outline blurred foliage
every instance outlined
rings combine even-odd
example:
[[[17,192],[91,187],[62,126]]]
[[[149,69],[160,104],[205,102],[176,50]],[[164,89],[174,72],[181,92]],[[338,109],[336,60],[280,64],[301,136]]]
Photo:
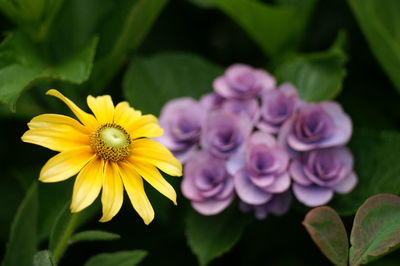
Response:
[[[147,254],[147,252],[145,251],[138,250],[134,251],[126,251],[118,252],[110,254],[104,253],[106,254],[100,254],[95,256],[85,263],[85,266],[112,266],[116,265],[125,266],[134,266],[141,262]]]
[[[215,77],[223,73],[223,68],[213,64],[198,56],[180,52],[168,53],[156,54],[150,57],[134,57],[124,77],[123,84],[123,89],[124,97],[130,102],[137,102],[137,108],[147,113],[151,113],[158,114],[164,103],[171,99],[184,96],[192,97],[197,99],[202,95],[212,91],[212,82]]]
[[[51,253],[47,250],[42,250],[44,251],[40,251],[35,254],[33,260],[33,265],[36,266],[51,266],[55,265]]]
[[[400,92],[400,78],[397,70],[400,66],[400,26],[399,28],[400,19],[399,15],[400,11],[400,2],[395,0],[383,0],[385,1],[376,0],[365,2],[354,0],[349,0],[349,3],[355,15],[372,51],[381,64],[385,71],[396,87]]]
[[[264,221],[257,221],[232,209],[213,217],[203,217],[194,213],[182,195],[178,195],[178,207],[173,206],[149,186],[145,186],[156,211],[156,220],[146,227],[126,202],[119,215],[106,224],[99,223],[99,202],[80,215],[75,225],[67,208],[72,192],[72,180],[54,184],[38,184],[36,180],[42,165],[54,153],[38,147],[21,143],[20,137],[26,129],[26,124],[32,116],[45,112],[67,113],[66,107],[43,93],[50,88],[57,88],[83,107],[88,94],[112,94],[115,103],[124,99],[145,112],[157,114],[165,102],[175,97],[188,96],[196,98],[212,90],[211,82],[229,64],[240,62],[267,69],[278,76],[280,81],[292,81],[299,88],[301,97],[312,102],[336,98],[353,119],[354,133],[350,146],[354,155],[359,184],[351,194],[336,196],[331,206],[342,216],[345,228],[350,228],[357,209],[367,198],[379,193],[400,194],[400,169],[397,162],[400,157],[399,60],[400,56],[399,33],[400,3],[395,0],[319,0],[113,0],[0,0],[0,29],[3,33],[0,48],[0,110],[1,127],[0,158],[3,172],[0,181],[0,257],[4,258],[4,265],[53,265],[58,261],[57,248],[67,250],[58,265],[132,265],[198,265],[259,265],[263,263],[270,265],[325,265],[329,263],[312,242],[301,224],[307,208],[294,206],[284,217],[269,217]],[[397,265],[400,259],[398,251],[378,261],[376,265]],[[88,242],[75,240],[93,240],[115,239],[112,241]],[[178,192],[180,180],[171,179]]]
[[[230,250],[240,238],[245,226],[249,220],[246,215],[237,214],[236,207],[232,206],[229,209],[216,216],[205,216],[197,213],[193,210],[190,210],[186,220],[186,228],[185,230],[188,243],[194,253],[197,255],[200,266],[206,265],[215,258],[220,256]]]
[[[336,97],[340,92],[342,88],[343,80],[346,74],[345,64],[347,60],[347,57],[344,51],[345,34],[342,31],[333,45],[326,51],[294,56],[281,64],[279,66],[275,72],[279,82],[290,82],[297,85],[298,92],[301,98],[310,102],[332,99]]]

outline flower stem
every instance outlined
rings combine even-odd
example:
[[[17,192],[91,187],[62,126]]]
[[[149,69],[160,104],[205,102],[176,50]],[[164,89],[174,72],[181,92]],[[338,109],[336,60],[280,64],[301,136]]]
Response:
[[[53,250],[53,256],[55,263],[58,263],[59,261],[62,257],[70,241],[70,239],[76,228],[79,219],[80,213],[75,213],[77,214],[72,214],[68,222],[65,227],[65,229],[60,236]]]

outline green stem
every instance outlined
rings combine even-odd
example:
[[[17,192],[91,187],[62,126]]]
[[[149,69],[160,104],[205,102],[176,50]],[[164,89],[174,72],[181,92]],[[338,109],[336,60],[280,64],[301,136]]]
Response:
[[[63,233],[56,244],[53,252],[53,256],[55,263],[58,263],[59,261],[62,257],[70,241],[70,239],[76,228],[79,216],[80,216],[79,213],[75,213],[77,214],[72,214],[71,218],[68,223]]]

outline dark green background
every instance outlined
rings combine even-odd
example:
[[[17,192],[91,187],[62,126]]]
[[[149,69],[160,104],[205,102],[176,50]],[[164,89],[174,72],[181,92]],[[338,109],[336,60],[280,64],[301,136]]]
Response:
[[[54,22],[51,38],[40,44],[41,55],[54,63],[60,62],[82,48],[96,35],[100,38],[93,71],[88,80],[79,85],[59,81],[51,77],[36,82],[27,88],[18,101],[16,112],[10,112],[7,105],[1,106],[0,155],[1,168],[0,183],[0,259],[4,254],[12,220],[18,207],[30,185],[37,177],[41,167],[53,153],[40,147],[23,143],[19,138],[27,128],[26,124],[31,117],[40,113],[68,113],[67,109],[55,99],[43,95],[48,88],[57,88],[83,106],[87,94],[111,94],[114,101],[128,100],[134,106],[146,112],[157,113],[169,98],[189,95],[197,97],[203,93],[211,91],[211,80],[230,64],[240,62],[267,69],[284,77],[293,77],[280,68],[287,62],[299,58],[307,58],[307,54],[322,51],[327,51],[335,41],[341,30],[345,35],[341,50],[345,55],[333,54],[341,59],[347,57],[344,71],[343,62],[322,59],[322,65],[333,72],[347,71],[346,78],[332,81],[342,86],[323,95],[335,96],[352,118],[355,130],[350,146],[355,156],[356,170],[360,178],[360,183],[354,194],[335,197],[332,206],[342,215],[349,234],[355,211],[365,199],[375,194],[384,192],[400,194],[400,136],[398,132],[400,124],[400,97],[395,82],[391,81],[387,65],[378,62],[349,5],[353,1],[337,0],[318,0],[303,33],[293,36],[293,40],[278,52],[269,53],[233,19],[217,8],[193,4],[197,2],[208,3],[213,1],[199,1],[172,0],[167,3],[144,40],[115,59],[120,62],[110,61],[110,70],[96,72],[97,67],[101,68],[101,61],[110,51],[114,40],[119,36],[127,11],[136,1],[83,1],[65,0]],[[188,214],[192,212],[186,199],[178,192],[178,207],[174,206],[148,185],[147,190],[156,211],[156,217],[150,226],[145,226],[130,205],[126,196],[124,206],[118,215],[106,224],[98,223],[99,212],[79,229],[102,230],[119,234],[121,239],[113,241],[78,243],[68,249],[60,265],[83,265],[87,259],[98,253],[138,249],[150,252],[140,265],[197,265],[197,260],[188,245],[185,231]],[[211,265],[325,265],[330,264],[311,240],[301,223],[308,209],[295,202],[288,214],[282,217],[269,217],[262,222],[238,213],[234,205],[232,219],[246,219],[242,237],[233,248],[209,264]],[[39,185],[38,250],[48,249],[48,234],[56,215],[71,197],[73,180],[60,183]],[[4,34],[22,27],[0,14],[0,31]],[[396,265],[400,258],[397,251],[375,263],[378,265]],[[381,15],[393,8],[393,1],[381,1],[388,7],[387,11],[376,11]],[[180,178],[168,178],[179,192]],[[149,74],[150,84],[138,71]],[[7,62],[0,55],[0,69]],[[102,80],[104,73],[110,74],[109,80]],[[400,19],[400,10],[398,5],[396,10]],[[310,98],[323,99],[312,94]],[[260,1],[270,4],[274,1]]]

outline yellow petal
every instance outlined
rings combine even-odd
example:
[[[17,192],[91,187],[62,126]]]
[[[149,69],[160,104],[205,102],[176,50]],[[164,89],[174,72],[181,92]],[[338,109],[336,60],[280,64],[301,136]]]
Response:
[[[76,120],[70,117],[62,115],[56,114],[43,114],[35,117],[28,123],[28,127],[31,129],[38,128],[50,128],[59,125],[66,125],[70,126],[83,133],[89,134],[92,132],[91,131]]]
[[[41,170],[39,180],[43,182],[57,182],[62,181],[78,173],[89,161],[95,157],[90,146],[86,146],[75,149],[64,151],[60,153],[48,160]]]
[[[157,168],[156,168],[150,164],[137,160],[130,158],[129,162],[130,162],[132,167],[136,170],[138,174],[142,176],[145,180],[162,194],[168,198],[176,205],[176,193],[174,189],[164,178],[160,173]]]
[[[85,112],[82,110],[74,103],[59,92],[56,90],[52,89],[46,92],[46,94],[56,97],[65,103],[76,116],[83,124],[87,126],[91,129],[94,130],[98,127],[98,123],[94,116]]]
[[[164,172],[172,176],[182,176],[182,166],[180,162],[176,159],[170,151],[161,144],[153,140],[144,138],[142,139],[138,139],[133,142],[133,148],[131,157],[132,157],[136,160],[144,161],[155,166]]]
[[[129,106],[129,103],[125,102],[121,102],[115,107],[114,116],[114,123],[115,123],[125,128],[129,128],[137,119],[141,117],[141,112],[133,109],[133,108]]]
[[[122,205],[123,201],[123,186],[121,178],[119,172],[118,165],[112,162],[108,162],[106,166],[105,177],[103,181],[103,188],[101,202],[102,200],[102,207],[103,215],[99,222],[106,222],[112,219],[119,211]]]
[[[143,137],[147,137],[149,138],[154,137],[158,137],[164,134],[163,130],[158,124],[157,118],[152,115],[144,115],[139,118],[132,124],[128,127],[126,127],[126,129],[130,134],[131,138],[134,139]]]
[[[149,224],[154,218],[154,211],[150,203],[144,190],[143,181],[142,179],[130,165],[126,163],[121,162],[119,165],[120,174],[125,188],[132,204],[137,213],[141,216],[145,224]]]
[[[57,151],[65,151],[70,149],[74,149],[78,147],[85,146],[89,145],[89,136],[83,133],[68,125],[54,124],[53,127],[45,128],[34,128],[29,130],[25,132],[21,139],[25,142],[34,144],[38,145]]]
[[[84,209],[93,203],[99,194],[102,186],[104,175],[104,161],[98,157],[93,159],[88,163],[83,168],[78,175],[75,181],[74,186],[72,200],[70,208],[72,213],[78,212]]]
[[[87,103],[89,107],[92,111],[100,124],[111,123],[113,123],[114,113],[114,106],[111,97],[108,95],[103,95],[105,96],[100,96],[96,97],[90,96],[87,97]]]

